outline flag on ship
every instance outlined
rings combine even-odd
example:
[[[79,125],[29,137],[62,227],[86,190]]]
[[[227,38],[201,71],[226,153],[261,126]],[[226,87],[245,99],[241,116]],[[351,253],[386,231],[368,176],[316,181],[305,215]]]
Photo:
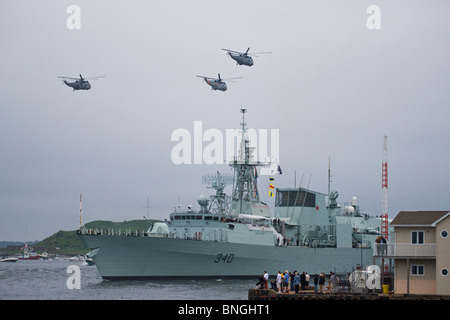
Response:
[[[272,183],[274,182],[274,178],[272,177],[270,177],[269,180],[269,195],[270,197],[274,197],[274,195],[273,191],[275,187],[274,186]]]
[[[281,168],[278,164],[277,170],[281,176],[282,173]]]

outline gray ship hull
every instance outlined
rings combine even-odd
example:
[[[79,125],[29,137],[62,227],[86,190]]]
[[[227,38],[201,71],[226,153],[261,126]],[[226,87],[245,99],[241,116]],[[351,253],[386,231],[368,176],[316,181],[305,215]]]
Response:
[[[331,271],[341,274],[345,274],[354,270],[359,263],[365,266],[372,264],[372,250],[367,248],[319,248],[280,246],[251,245],[247,244],[210,241],[187,240],[178,238],[112,235],[100,235],[78,234],[86,247],[92,250],[97,249],[93,259],[103,279],[110,280],[133,279],[153,279],[238,278],[257,278],[259,274],[267,270],[269,274],[274,275],[279,271],[303,271],[313,274],[323,272],[327,274]]]

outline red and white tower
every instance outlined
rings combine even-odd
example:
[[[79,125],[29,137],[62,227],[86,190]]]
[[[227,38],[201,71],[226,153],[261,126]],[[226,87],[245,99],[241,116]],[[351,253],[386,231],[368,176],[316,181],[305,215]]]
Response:
[[[381,234],[387,241],[389,232],[388,227],[389,227],[388,218],[388,173],[387,150],[387,137],[388,136],[384,135],[382,145],[382,194],[381,219]]]

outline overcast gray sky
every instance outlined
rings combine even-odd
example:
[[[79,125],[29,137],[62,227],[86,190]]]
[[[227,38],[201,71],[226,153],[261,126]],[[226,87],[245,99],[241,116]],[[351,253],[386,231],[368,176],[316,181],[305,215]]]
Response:
[[[241,106],[248,109],[247,122],[249,127],[259,129],[279,129],[281,175],[276,176],[275,187],[294,186],[294,172],[304,188],[311,177],[310,189],[327,193],[328,161],[331,157],[332,188],[339,191],[339,202],[347,202],[357,195],[361,209],[374,216],[381,212],[381,181],[382,137],[388,135],[389,191],[389,217],[403,210],[450,210],[449,127],[450,27],[450,2],[446,0],[420,1],[345,0],[341,1],[249,1],[197,1],[18,1],[0,2],[0,240],[40,240],[60,230],[75,230],[79,223],[79,195],[83,192],[83,222],[98,220],[122,221],[142,218],[148,212],[144,205],[150,197],[150,218],[165,219],[179,200],[182,207],[195,203],[198,195],[212,193],[202,183],[202,174],[231,171],[227,165],[174,165],[170,153],[177,143],[170,140],[175,129],[184,128],[193,134],[194,121],[202,121],[203,130],[214,128],[223,131],[239,127]],[[220,48],[244,51],[249,47],[254,51],[272,51],[256,58],[253,67],[237,66]],[[60,81],[57,76],[75,77],[79,74],[88,77],[106,75],[104,79],[91,82],[92,90],[74,92]],[[223,77],[245,77],[228,85],[227,92],[212,91],[196,74],[214,77],[218,72]],[[68,7],[74,4],[81,9],[81,29],[69,30],[66,25]],[[379,5],[382,29],[370,30],[366,24],[369,5]],[[264,201],[269,201],[267,181],[261,178],[260,190]]]

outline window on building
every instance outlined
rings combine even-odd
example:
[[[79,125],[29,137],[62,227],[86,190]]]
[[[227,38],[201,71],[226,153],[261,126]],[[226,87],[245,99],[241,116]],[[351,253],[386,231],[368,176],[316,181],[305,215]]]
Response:
[[[448,236],[448,232],[445,230],[444,229],[441,233],[441,237],[443,238],[447,238]]]
[[[411,268],[411,275],[416,276],[423,276],[424,274],[424,265],[412,265]]]
[[[444,268],[441,270],[441,275],[444,276],[448,276],[448,269]]]
[[[424,244],[424,231],[412,231],[411,236],[411,243],[414,244]]]

